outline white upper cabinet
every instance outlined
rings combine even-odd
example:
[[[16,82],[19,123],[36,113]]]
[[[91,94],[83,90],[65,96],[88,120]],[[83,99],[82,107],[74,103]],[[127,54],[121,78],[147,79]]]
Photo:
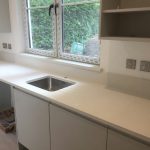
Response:
[[[0,33],[7,33],[11,32],[10,17],[9,4],[9,0],[0,0]]]

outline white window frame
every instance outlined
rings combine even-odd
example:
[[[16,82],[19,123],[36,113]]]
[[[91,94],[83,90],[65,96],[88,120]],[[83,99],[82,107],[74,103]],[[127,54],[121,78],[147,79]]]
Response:
[[[63,51],[62,42],[63,44],[62,33],[63,33],[62,28],[62,23],[63,25],[62,19],[63,21],[62,17],[62,13],[61,15],[62,9],[62,7],[67,6],[72,6],[84,4],[88,4],[97,2],[101,2],[97,0],[84,0],[86,1],[79,2],[75,2],[62,4],[62,1],[60,1],[60,6],[58,12],[57,21],[58,23],[57,28],[57,32],[58,42],[57,40],[58,48],[58,56],[59,58],[73,61],[81,62],[86,63],[99,65],[100,63],[100,55],[99,57],[95,57],[85,56],[72,54],[64,53]]]
[[[55,48],[51,51],[44,50],[38,49],[34,49],[30,48],[30,45],[29,40],[30,40],[32,36],[31,37],[31,32],[29,32],[31,28],[30,19],[30,15],[28,14],[28,10],[32,8],[27,7],[27,1],[29,5],[29,0],[28,0],[24,0],[24,13],[25,11],[24,17],[25,30],[26,48],[26,52],[32,54],[44,56],[50,57],[54,57],[59,59],[63,59],[73,61],[84,63],[91,64],[99,65],[100,63],[100,56],[98,57],[94,57],[78,55],[65,53],[63,52],[62,41],[63,43],[62,34],[62,12],[62,7],[69,5],[79,5],[85,3],[83,4],[89,3],[100,2],[100,0],[85,0],[84,2],[80,2],[68,3],[62,4],[62,2],[61,0],[54,0],[54,5],[56,1],[59,5],[59,7],[57,9],[57,16],[55,16],[55,14],[54,10],[52,10],[53,22],[54,29],[53,38],[53,48]],[[43,7],[39,7],[33,8],[31,9],[47,8],[50,6],[41,6]]]
[[[45,6],[33,7],[27,6],[30,4],[29,1],[30,0],[24,0],[23,6],[24,8],[24,15],[25,33],[26,53],[28,53],[42,56],[51,57],[57,57],[57,53],[56,42],[57,42],[56,35],[57,37],[56,32],[56,18],[54,14],[54,10],[52,9],[52,18],[53,30],[52,28],[53,32],[53,49],[51,50],[44,50],[40,49],[30,48],[30,43],[32,43],[32,36],[31,29],[32,31],[31,23],[30,10],[37,9],[44,9],[49,8],[49,6]],[[52,3],[55,3],[55,0],[53,0],[54,2]]]

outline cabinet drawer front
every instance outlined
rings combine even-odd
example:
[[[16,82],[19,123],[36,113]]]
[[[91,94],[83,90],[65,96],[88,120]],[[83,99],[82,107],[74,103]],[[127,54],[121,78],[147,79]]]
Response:
[[[144,144],[137,141],[129,137],[123,135],[114,131],[110,130],[108,132],[108,146],[107,144],[108,150],[150,150],[150,146],[144,145]]]
[[[29,149],[32,150],[50,150],[50,142],[49,123],[49,104],[33,96],[27,94],[18,90],[14,89],[15,106],[16,114],[17,125],[18,137],[19,142]]]
[[[58,107],[51,105],[50,106],[50,118],[51,138],[51,150],[106,150],[106,146],[107,130],[106,128],[99,125],[81,117]]]

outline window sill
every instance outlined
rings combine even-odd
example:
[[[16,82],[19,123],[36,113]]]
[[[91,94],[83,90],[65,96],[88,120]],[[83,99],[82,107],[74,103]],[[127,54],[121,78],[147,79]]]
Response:
[[[66,60],[54,58],[52,58],[44,56],[29,54],[25,53],[21,53],[23,54],[19,54],[25,57],[36,59],[44,61],[51,63],[59,64],[73,67],[80,69],[91,71],[100,72],[100,65],[87,64],[79,62],[77,62]]]

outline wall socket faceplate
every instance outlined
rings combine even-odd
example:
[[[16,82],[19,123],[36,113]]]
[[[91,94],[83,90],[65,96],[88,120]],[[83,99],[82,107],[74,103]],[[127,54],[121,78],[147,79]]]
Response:
[[[135,70],[136,68],[136,63],[137,63],[136,59],[126,59],[126,67],[127,69],[131,69]]]
[[[2,47],[5,49],[7,49],[7,43],[2,43]]]
[[[4,49],[12,49],[12,47],[11,43],[2,43],[3,50]]]
[[[8,49],[12,49],[12,46],[9,42],[8,47]]]
[[[140,64],[140,71],[149,72],[150,72],[150,61],[141,61]]]

